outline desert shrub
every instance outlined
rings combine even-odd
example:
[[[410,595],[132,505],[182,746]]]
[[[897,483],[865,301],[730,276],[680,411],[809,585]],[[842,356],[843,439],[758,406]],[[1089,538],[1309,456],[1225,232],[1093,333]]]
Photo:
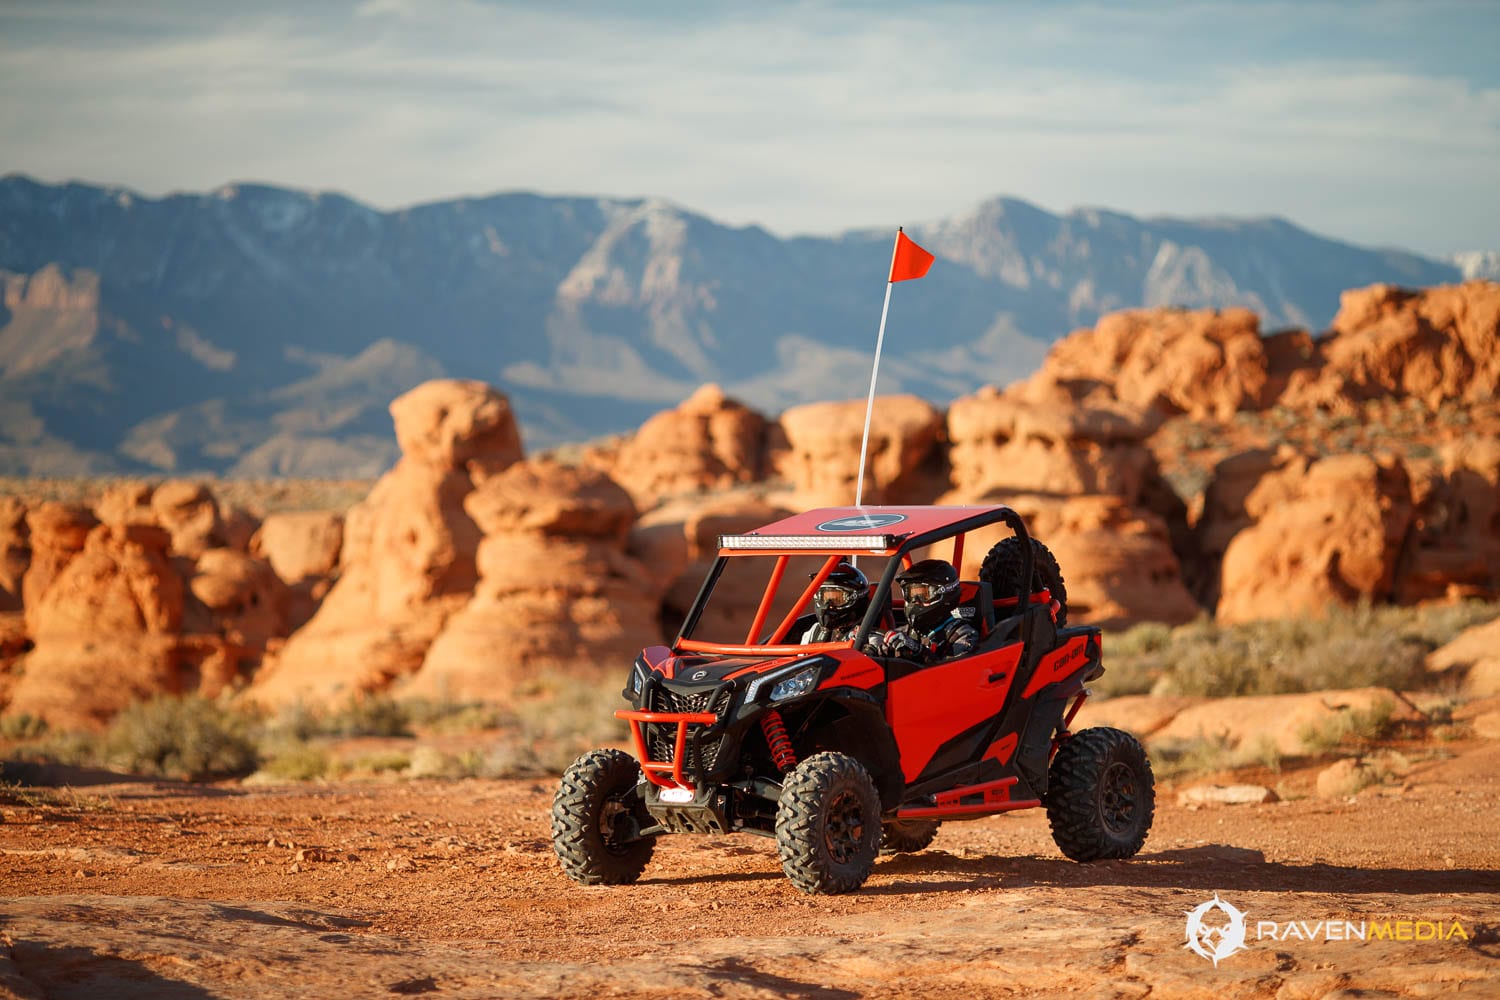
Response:
[[[1157,743],[1147,747],[1153,773],[1157,779],[1165,781],[1235,768],[1241,761],[1223,735]]]
[[[1140,626],[1106,642],[1105,675],[1092,685],[1103,694],[1138,693],[1148,678],[1152,679],[1151,693],[1215,697],[1313,691],[1371,686],[1408,690],[1431,684],[1424,665],[1426,655],[1470,626],[1500,616],[1500,603],[1470,602],[1466,604],[1413,608],[1362,605],[1331,609],[1325,618],[1270,620],[1221,627],[1205,619],[1173,629],[1164,638],[1160,626]]]
[[[407,771],[411,764],[411,756],[403,751],[387,750],[374,752],[357,757],[348,762],[348,767],[351,771],[372,774],[383,774]]]
[[[115,718],[104,735],[102,747],[105,763],[134,773],[188,779],[246,774],[254,770],[258,762],[258,750],[250,729],[254,719],[199,696],[157,696],[145,702],[134,702]]]
[[[1346,745],[1365,750],[1390,733],[1393,727],[1394,704],[1388,698],[1381,698],[1366,708],[1342,711],[1319,722],[1303,727],[1299,732],[1299,738],[1305,749],[1314,754],[1327,753]]]
[[[8,741],[27,741],[34,740],[46,734],[49,729],[45,719],[26,713],[19,713],[14,715],[0,716],[0,739]]]
[[[306,742],[289,744],[271,755],[262,765],[259,773],[270,779],[285,781],[309,781],[329,776],[331,764],[327,751],[317,746]]]
[[[470,733],[498,729],[507,723],[509,717],[506,712],[496,705],[480,702],[459,702],[446,699],[428,701],[416,699],[404,703],[410,724],[426,732],[446,734]]]
[[[1149,693],[1162,674],[1162,652],[1171,644],[1173,631],[1171,627],[1161,623],[1146,622],[1135,625],[1123,632],[1107,634],[1103,640],[1104,675],[1089,683],[1090,690],[1104,696],[1118,696]]]
[[[406,706],[389,697],[381,695],[362,695],[352,699],[335,712],[322,720],[322,731],[330,735],[345,736],[405,737],[413,735],[410,729],[410,717]]]
[[[429,778],[452,779],[475,777],[487,777],[486,754],[478,750],[467,750],[456,754],[445,752],[431,746],[424,745],[418,747],[412,752],[407,775],[413,778]]]

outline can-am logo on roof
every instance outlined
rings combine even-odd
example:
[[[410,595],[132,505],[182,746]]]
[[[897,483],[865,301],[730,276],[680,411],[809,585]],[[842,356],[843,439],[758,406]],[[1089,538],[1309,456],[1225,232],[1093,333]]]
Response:
[[[864,514],[849,516],[821,523],[816,530],[830,532],[855,532],[883,528],[906,520],[906,515],[885,513],[883,514]]]

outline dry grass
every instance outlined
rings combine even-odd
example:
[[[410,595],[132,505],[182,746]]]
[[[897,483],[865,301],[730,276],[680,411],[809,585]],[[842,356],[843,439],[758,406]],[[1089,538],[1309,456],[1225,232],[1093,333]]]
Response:
[[[1382,686],[1400,690],[1418,689],[1431,682],[1423,666],[1426,655],[1470,626],[1500,617],[1500,602],[1471,602],[1412,608],[1363,605],[1332,610],[1326,618],[1274,620],[1221,627],[1206,619],[1175,628],[1149,622],[1106,637],[1104,648],[1106,673],[1090,687],[1104,695],[1145,694],[1220,697]]]

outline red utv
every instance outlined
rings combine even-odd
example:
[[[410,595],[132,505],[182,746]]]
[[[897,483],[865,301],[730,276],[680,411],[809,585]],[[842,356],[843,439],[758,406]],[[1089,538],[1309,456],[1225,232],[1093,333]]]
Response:
[[[615,714],[628,722],[636,756],[612,749],[589,751],[568,768],[554,799],[552,828],[555,851],[566,875],[581,884],[622,884],[639,879],[660,835],[750,833],[775,838],[786,876],[807,893],[843,893],[861,887],[880,852],[920,851],[933,840],[940,822],[1046,805],[1054,840],[1075,861],[1133,857],[1143,845],[1154,814],[1154,781],[1143,748],[1130,734],[1107,728],[1068,731],[1088,692],[1084,685],[1101,674],[1099,629],[1066,625],[1066,594],[1056,561],[1006,506],[823,508],[784,519],[745,534],[720,536],[718,556],[673,643],[641,651],[622,694],[633,707]],[[959,613],[976,626],[981,638],[969,655],[927,665],[861,652],[866,639],[903,622],[903,606],[892,581],[918,557],[940,556],[960,568],[966,534],[1001,522],[1013,531],[988,552],[977,580],[961,582]],[[868,611],[850,641],[800,644],[814,595],[840,564],[854,559],[874,580]],[[727,575],[760,568],[765,590],[748,628],[734,637],[698,638],[699,625]],[[785,612],[774,615],[782,585],[811,568],[811,578]]]

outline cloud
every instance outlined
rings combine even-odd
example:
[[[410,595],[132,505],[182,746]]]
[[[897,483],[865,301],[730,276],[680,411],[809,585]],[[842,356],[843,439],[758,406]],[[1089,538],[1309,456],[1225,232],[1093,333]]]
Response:
[[[103,7],[21,5],[0,16],[0,135],[14,138],[9,169],[123,182],[153,193],[246,178],[345,191],[383,207],[498,190],[664,196],[732,224],[758,223],[785,234],[920,221],[961,212],[995,193],[1012,193],[1056,209],[1089,203],[1148,213],[1279,214],[1347,238],[1441,250],[1477,244],[1500,231],[1500,212],[1488,190],[1500,166],[1500,90],[1491,61],[1468,57],[1477,5],[1218,4],[854,5],[795,3],[635,9],[611,4],[435,3],[371,0],[359,4],[263,7],[231,17],[171,3],[137,5],[103,32],[87,16]]]

